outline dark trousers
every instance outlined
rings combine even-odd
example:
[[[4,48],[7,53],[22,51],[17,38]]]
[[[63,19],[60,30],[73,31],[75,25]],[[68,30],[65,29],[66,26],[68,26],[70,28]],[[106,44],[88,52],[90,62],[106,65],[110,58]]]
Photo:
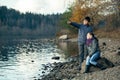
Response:
[[[79,53],[79,59],[80,66],[81,68],[82,63],[84,60],[84,58],[85,60],[88,54],[87,49],[87,48],[85,43],[78,43]]]

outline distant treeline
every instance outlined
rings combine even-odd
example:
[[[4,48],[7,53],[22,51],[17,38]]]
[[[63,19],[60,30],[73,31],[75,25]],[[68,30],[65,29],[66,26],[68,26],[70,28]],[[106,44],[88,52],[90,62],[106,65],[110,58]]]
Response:
[[[0,6],[0,37],[6,37],[4,36],[12,37],[10,36],[14,37],[16,36],[20,37],[22,36],[27,37],[31,36],[29,37],[44,37],[42,36],[47,37],[54,36],[59,28],[58,22],[59,22],[61,15],[61,14],[44,15],[38,14],[34,14],[30,12],[24,13],[20,13],[20,12],[13,9],[9,9],[5,6]]]

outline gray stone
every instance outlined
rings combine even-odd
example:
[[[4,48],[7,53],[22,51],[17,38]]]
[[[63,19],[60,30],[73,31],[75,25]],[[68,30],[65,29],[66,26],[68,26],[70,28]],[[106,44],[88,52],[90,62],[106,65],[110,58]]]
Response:
[[[59,37],[60,40],[64,40],[68,39],[68,36],[67,35],[63,35]]]
[[[54,57],[52,57],[52,59],[57,60],[59,60],[61,58],[58,56]]]
[[[108,45],[104,42],[101,44],[104,46]]]

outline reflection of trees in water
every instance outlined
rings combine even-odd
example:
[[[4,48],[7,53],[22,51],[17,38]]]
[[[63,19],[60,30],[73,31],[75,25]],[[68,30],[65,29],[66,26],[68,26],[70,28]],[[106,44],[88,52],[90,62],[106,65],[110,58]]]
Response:
[[[5,46],[5,42],[3,41],[0,42],[0,59],[1,61],[7,61],[8,60],[8,52],[7,52],[8,50],[7,48],[4,47]],[[4,46],[3,45],[4,45]]]
[[[59,42],[58,45],[59,48],[64,51],[64,53],[66,57],[67,58],[71,56],[79,55],[78,54],[78,43],[76,42]]]
[[[4,40],[5,41],[1,40],[0,43],[0,60],[3,61],[8,61],[9,59],[9,54],[12,54],[10,55],[15,56],[15,54],[8,53],[11,51],[15,51],[16,50],[16,46],[17,42],[15,42]]]
[[[6,49],[2,49],[1,52],[0,56],[0,60],[4,61],[8,61],[8,51],[7,53],[8,49],[4,48]]]

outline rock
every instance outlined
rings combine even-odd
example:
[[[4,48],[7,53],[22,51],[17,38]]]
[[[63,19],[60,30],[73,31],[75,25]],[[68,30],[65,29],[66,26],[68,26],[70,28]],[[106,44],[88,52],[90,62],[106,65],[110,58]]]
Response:
[[[30,61],[33,62],[34,62],[34,60]]]
[[[77,76],[80,76],[80,73],[77,73]]]
[[[106,43],[104,42],[101,44],[104,46],[106,46]]]
[[[68,36],[67,35],[63,35],[59,37],[60,40],[64,40],[68,39]]]
[[[37,80],[35,76],[34,77],[33,76],[34,80]]]
[[[65,80],[69,80],[67,79],[62,79]]]
[[[110,42],[111,42],[110,38],[109,41]]]
[[[71,57],[70,56],[67,60],[67,61],[72,62],[79,60],[79,55]]]
[[[42,73],[45,73],[43,70]]]
[[[62,76],[62,73],[60,71],[56,76],[57,79],[60,80],[61,80]]]
[[[120,47],[117,49],[120,50]]]
[[[108,68],[114,67],[114,64],[110,61],[107,59],[103,57],[104,58],[102,58],[99,60],[97,61],[101,64],[104,64],[102,65]]]
[[[114,67],[114,64],[110,61],[103,57],[104,58],[100,58],[97,62],[103,65],[104,67],[109,68]],[[100,69],[94,66],[91,66],[90,71],[91,72],[101,71],[100,70]],[[82,64],[82,68],[81,72],[82,74],[85,70],[85,66],[86,64],[85,60]]]
[[[41,65],[44,67],[43,70],[49,70],[47,69],[51,67],[50,66],[46,64],[47,65],[43,64]]]
[[[118,50],[117,55],[120,55],[120,51],[119,52]]]
[[[61,58],[58,56],[54,57],[52,57],[52,59],[57,60],[59,60]]]

